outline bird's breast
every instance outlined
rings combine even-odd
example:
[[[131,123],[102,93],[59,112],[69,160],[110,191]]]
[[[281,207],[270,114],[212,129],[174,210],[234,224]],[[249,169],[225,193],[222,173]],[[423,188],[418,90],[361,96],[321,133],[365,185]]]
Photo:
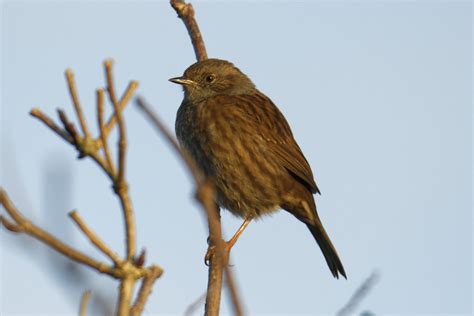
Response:
[[[216,200],[222,207],[226,208],[236,215],[244,217],[250,214],[254,216],[273,211],[278,208],[282,188],[280,178],[281,169],[270,160],[266,159],[268,151],[265,145],[265,140],[259,135],[257,127],[247,124],[238,114],[233,112],[231,108],[226,108],[218,104],[206,104],[192,105],[184,102],[178,111],[176,122],[176,133],[181,145],[185,147],[203,170],[206,175],[214,177],[216,188]]]

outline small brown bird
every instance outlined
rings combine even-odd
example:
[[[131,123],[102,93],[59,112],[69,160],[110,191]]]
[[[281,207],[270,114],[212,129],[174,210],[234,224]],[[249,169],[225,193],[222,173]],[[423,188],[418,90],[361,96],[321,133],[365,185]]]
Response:
[[[187,149],[207,176],[213,177],[215,181],[217,204],[245,220],[241,227],[228,243],[230,248],[253,218],[274,212],[281,208],[292,214],[307,226],[316,240],[334,277],[338,278],[340,274],[346,277],[343,265],[322,224],[317,212],[313,194],[320,192],[316,184],[310,167],[295,139],[285,118],[272,101],[257,89],[250,79],[230,62],[217,59],[208,59],[191,65],[181,77],[173,78],[169,81],[182,85],[184,90],[184,98],[177,114],[175,129],[180,144]]]

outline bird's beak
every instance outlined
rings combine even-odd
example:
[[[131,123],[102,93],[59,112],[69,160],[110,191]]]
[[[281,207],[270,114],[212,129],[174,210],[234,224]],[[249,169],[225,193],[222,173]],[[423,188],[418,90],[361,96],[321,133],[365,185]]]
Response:
[[[192,80],[184,78],[185,77],[176,77],[174,78],[170,78],[169,81],[178,84],[188,86],[192,86],[196,85],[196,82]]]

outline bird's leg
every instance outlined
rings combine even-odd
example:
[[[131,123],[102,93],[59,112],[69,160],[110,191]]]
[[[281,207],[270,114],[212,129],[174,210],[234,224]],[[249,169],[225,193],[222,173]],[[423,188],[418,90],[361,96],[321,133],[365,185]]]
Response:
[[[244,221],[236,232],[230,240],[224,243],[224,252],[225,258],[228,258],[229,256],[230,251],[253,218],[249,217],[244,220]],[[208,265],[211,258],[214,255],[215,251],[215,245],[210,245],[205,256],[205,264]]]
[[[229,249],[230,252],[230,250],[234,245],[243,232],[251,221],[253,219],[249,218],[246,218],[242,224],[231,239],[226,243],[226,245]]]

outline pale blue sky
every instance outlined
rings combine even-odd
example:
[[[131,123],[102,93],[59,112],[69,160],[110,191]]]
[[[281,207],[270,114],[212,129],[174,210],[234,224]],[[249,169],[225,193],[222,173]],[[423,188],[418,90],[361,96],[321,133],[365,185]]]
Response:
[[[334,314],[373,270],[378,270],[382,278],[357,311],[370,310],[378,314],[470,314],[472,301],[472,6],[470,1],[345,1],[301,2],[209,2],[193,1],[209,55],[234,61],[283,110],[315,174],[323,195],[317,197],[318,210],[347,270],[348,281],[333,279],[313,238],[302,224],[284,212],[251,224],[233,251],[232,260],[246,310],[252,314]],[[111,56],[116,62],[117,89],[124,89],[129,79],[140,81],[139,94],[146,98],[171,128],[182,96],[182,90],[167,81],[194,62],[194,54],[184,26],[166,1],[56,1],[3,1],[1,24],[1,182],[24,213],[83,250],[101,256],[84,239],[66,216],[73,207],[118,253],[123,253],[122,223],[117,202],[105,177],[90,160],[76,160],[72,149],[27,114],[32,107],[39,107],[54,118],[58,106],[73,114],[63,75],[67,66],[75,70],[80,96],[91,124],[95,126],[94,89],[104,84],[102,61]],[[207,269],[203,264],[207,234],[202,215],[193,200],[191,181],[177,158],[133,105],[125,111],[129,138],[128,176],[136,214],[139,247],[147,247],[149,262],[160,264],[165,270],[147,306],[148,314],[179,314],[206,289]],[[54,276],[49,265],[60,266],[65,262],[45,255],[43,247],[0,230],[0,315],[44,315],[59,314],[76,315],[80,295],[86,286],[115,299],[116,283],[85,269],[68,278]],[[223,221],[227,237],[241,222],[224,212]],[[230,305],[224,295],[224,311]]]

